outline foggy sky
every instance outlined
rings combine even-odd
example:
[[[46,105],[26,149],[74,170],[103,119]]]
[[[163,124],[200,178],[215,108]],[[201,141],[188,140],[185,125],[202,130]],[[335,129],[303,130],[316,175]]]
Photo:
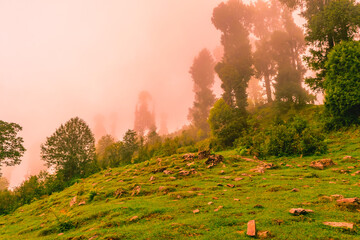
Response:
[[[222,0],[127,0],[59,0],[55,1],[41,0],[0,0],[0,119],[9,122],[16,122],[23,127],[22,133],[27,151],[20,166],[1,170],[10,180],[12,187],[23,181],[26,174],[36,174],[43,163],[39,158],[40,145],[63,123],[75,116],[82,118],[94,129],[96,119],[102,116],[104,127],[107,133],[116,133],[116,138],[121,139],[124,132],[133,127],[135,107],[139,91],[145,90],[151,93],[155,102],[158,119],[161,114],[166,114],[169,131],[173,131],[187,123],[187,113],[193,102],[192,81],[188,72],[194,57],[205,47],[212,51],[220,44],[220,34],[211,23],[212,11]]]

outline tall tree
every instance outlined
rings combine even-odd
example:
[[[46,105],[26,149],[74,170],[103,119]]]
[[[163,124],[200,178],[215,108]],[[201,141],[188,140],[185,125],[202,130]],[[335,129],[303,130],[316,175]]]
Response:
[[[301,29],[295,24],[290,11],[284,8],[282,15],[283,25],[283,31],[276,31],[272,33],[269,46],[271,53],[276,64],[276,78],[275,76],[276,83],[274,83],[276,100],[284,102],[292,102],[298,104],[302,104],[308,101],[308,94],[302,86],[303,78],[305,71],[305,69],[301,60],[301,55],[305,50],[305,40]]]
[[[224,55],[222,61],[216,65],[215,70],[219,76],[222,82],[221,87],[224,89],[223,98],[228,105],[238,109],[240,115],[246,116],[247,96],[246,90],[248,82],[253,74],[251,48],[249,40],[249,31],[251,26],[250,17],[251,15],[250,8],[237,0],[230,0],[226,3],[221,3],[213,10],[212,22],[216,28],[222,32],[221,41],[224,48]]]
[[[267,1],[259,0],[253,6],[253,20],[254,24],[253,33],[258,39],[255,44],[256,50],[253,55],[254,60],[255,74],[258,79],[263,79],[264,82],[267,99],[268,102],[272,102],[272,87],[275,75],[276,75],[276,64],[274,60],[271,52],[269,46],[270,37],[272,32],[282,29],[281,18],[278,16],[281,16],[281,8],[280,3],[276,0]]]
[[[359,31],[360,21],[360,4],[353,0],[327,0],[323,1],[303,0],[279,0],[282,2],[293,8],[298,7],[302,9],[301,14],[305,19],[307,21],[305,25],[306,29],[306,40],[309,47],[309,55],[305,57],[305,59],[310,69],[315,72],[316,76],[307,78],[306,82],[313,90],[322,91],[324,80],[326,73],[325,63],[327,60],[328,54],[334,46],[342,41],[346,41],[354,39],[355,35]]]
[[[71,119],[63,125],[62,125],[49,137],[47,139],[45,143],[41,145],[41,158],[47,163],[48,167],[55,167],[58,173],[62,174],[65,180],[69,180],[75,177],[81,177],[87,174],[95,159],[95,141],[94,136],[90,129],[84,120],[77,117]]]
[[[155,129],[156,129],[155,119],[155,115],[154,108],[151,112],[149,108],[149,103],[151,103],[152,99],[150,93],[146,91],[142,91],[139,95],[135,113],[135,115],[134,130],[141,136],[143,136],[146,130],[151,131]]]
[[[215,63],[213,58],[210,53],[207,49],[203,49],[195,59],[189,71],[192,77],[194,84],[193,90],[195,93],[195,100],[193,104],[193,107],[189,109],[188,119],[192,122],[195,127],[202,130],[206,136],[209,131],[209,126],[207,122],[207,119],[209,115],[210,109],[213,105],[215,101],[215,96],[211,88],[214,83],[214,69]]]
[[[9,123],[0,120],[0,170],[2,164],[9,166],[13,166],[19,164],[23,155],[25,151],[23,144],[23,138],[18,136],[17,137],[18,132],[22,130],[21,126],[15,123]],[[1,177],[1,172],[0,175]]]

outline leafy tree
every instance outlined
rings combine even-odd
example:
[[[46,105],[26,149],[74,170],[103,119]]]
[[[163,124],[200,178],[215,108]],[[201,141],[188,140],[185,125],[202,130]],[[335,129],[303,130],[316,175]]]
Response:
[[[23,144],[23,138],[18,136],[17,137],[18,132],[22,130],[21,126],[15,123],[8,123],[0,120],[0,168],[2,164],[9,166],[13,166],[21,163],[21,158],[25,151]],[[1,172],[0,175],[1,177]]]
[[[110,135],[106,135],[102,137],[101,137],[96,146],[96,148],[97,160],[102,167],[104,167],[104,163],[102,162],[106,159],[105,158],[106,149],[110,146],[115,143],[115,139]]]
[[[123,163],[131,163],[126,159],[122,159],[124,158],[122,154],[123,154],[124,150],[123,148],[124,146],[123,142],[119,141],[117,142],[110,144],[112,145],[107,146],[104,152],[103,158],[101,162],[101,166],[102,168],[111,167],[117,167]]]
[[[214,107],[210,110],[209,122],[212,136],[216,139],[221,146],[225,147],[232,146],[234,141],[240,136],[246,124],[244,118],[240,117],[241,113],[238,109],[231,108],[222,98],[215,103]]]
[[[138,150],[139,146],[137,135],[137,134],[134,130],[130,130],[130,128],[125,134],[123,138],[123,148],[122,157],[124,160],[124,162],[126,162],[130,163],[132,159],[133,154]]]
[[[302,10],[301,14],[307,22],[305,25],[306,29],[306,40],[310,48],[309,51],[309,55],[305,57],[305,59],[310,69],[316,73],[316,77],[310,77],[306,79],[306,83],[314,90],[322,91],[326,72],[325,64],[329,53],[333,47],[343,41],[353,40],[359,29],[360,23],[360,4],[353,0],[328,0],[324,1],[302,0],[279,0],[282,2],[293,8],[300,7]]]
[[[326,63],[326,76],[324,84],[325,92],[325,109],[334,119],[335,123],[342,125],[348,125],[354,123],[359,123],[360,109],[360,41],[354,42],[344,42],[335,46],[329,54],[328,60]]]
[[[216,65],[215,69],[222,82],[221,86],[224,90],[223,97],[224,101],[230,106],[235,108],[236,107],[241,114],[245,116],[246,115],[247,97],[246,89],[252,74],[253,76],[251,46],[249,40],[249,30],[251,26],[250,19],[251,12],[248,6],[236,0],[230,0],[226,3],[221,3],[213,10],[212,22],[216,28],[222,32],[221,41],[224,48],[224,55],[222,61]]]
[[[207,120],[211,108],[215,101],[215,96],[211,89],[214,83],[214,66],[215,64],[213,58],[210,53],[207,49],[203,49],[199,54],[194,60],[192,67],[190,69],[190,73],[194,82],[194,86],[193,90],[195,93],[195,100],[192,108],[189,109],[188,119],[192,121],[193,125],[197,128],[203,131],[205,136],[206,136],[209,131],[209,126]]]
[[[41,158],[47,163],[48,167],[55,167],[55,169],[63,174],[65,180],[67,181],[75,177],[82,177],[89,173],[95,161],[95,140],[93,134],[87,124],[80,118],[76,117],[71,119],[63,125],[62,125],[54,132],[52,136],[48,137],[45,143],[41,145]]]
[[[9,183],[7,179],[3,177],[0,177],[0,191],[5,190],[8,188],[9,184]]]
[[[273,59],[276,64],[276,75],[275,79],[276,83],[274,84],[276,100],[289,103],[304,104],[310,99],[307,93],[302,87],[303,77],[305,70],[300,57],[305,50],[305,40],[301,29],[295,24],[290,11],[283,9],[282,17],[284,30],[278,31],[274,31],[269,42],[269,46]]]

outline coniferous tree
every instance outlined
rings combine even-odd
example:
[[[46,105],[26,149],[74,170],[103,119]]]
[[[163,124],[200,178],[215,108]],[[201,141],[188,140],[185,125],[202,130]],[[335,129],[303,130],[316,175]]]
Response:
[[[214,83],[214,66],[215,64],[213,58],[210,53],[207,49],[203,49],[199,54],[194,60],[192,67],[190,69],[190,73],[192,77],[194,84],[193,90],[195,93],[195,100],[193,104],[193,107],[189,109],[188,119],[192,122],[195,127],[203,131],[206,136],[209,131],[209,126],[207,120],[211,108],[215,101],[215,96],[211,89]]]

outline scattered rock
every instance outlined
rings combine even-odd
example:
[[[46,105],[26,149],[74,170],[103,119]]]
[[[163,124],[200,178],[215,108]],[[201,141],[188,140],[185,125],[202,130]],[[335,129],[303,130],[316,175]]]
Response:
[[[163,172],[168,168],[165,167],[157,169],[156,169],[151,172],[153,173]]]
[[[264,163],[261,165],[267,169],[272,169],[276,168],[276,165],[272,163]]]
[[[327,225],[333,227],[338,227],[342,228],[353,229],[354,224],[353,223],[341,222],[323,222],[324,225]]]
[[[192,213],[196,214],[200,212],[200,210],[198,209],[196,209],[192,211],[194,212]]]
[[[222,187],[224,185],[220,183],[216,185]]]
[[[344,198],[343,195],[335,194],[336,195],[331,195],[331,198],[338,200],[339,199],[343,199]]]
[[[191,173],[188,171],[183,170],[179,172],[179,175],[183,176],[187,176]]]
[[[258,204],[253,207],[255,208],[264,208],[262,205]]]
[[[190,161],[194,159],[195,158],[195,154],[191,153],[186,153],[188,154],[185,154],[181,157],[187,161]]]
[[[73,197],[69,204],[71,208],[76,202],[77,204],[77,196]]]
[[[234,201],[239,201],[239,199],[234,198]]]
[[[160,186],[159,189],[159,191],[162,191],[166,189],[166,187],[164,186]]]
[[[218,200],[220,198],[216,197],[213,197],[214,200]]]
[[[83,201],[79,202],[78,206],[85,205],[86,203],[86,201]]]
[[[271,235],[269,231],[259,231],[258,233],[258,237],[262,239],[271,237]]]
[[[294,209],[290,209],[289,212],[290,213],[296,216],[300,215],[304,215],[308,213],[313,213],[314,211],[309,209],[297,208],[292,208]]]
[[[214,203],[212,202],[208,202],[208,205],[212,205]]]
[[[265,167],[260,166],[254,169],[250,169],[250,171],[260,173],[262,174],[265,173]]]
[[[190,162],[192,163],[188,163],[187,166],[190,166],[194,164],[196,162]]]
[[[210,155],[205,163],[206,165],[210,165],[207,167],[210,168],[217,165],[218,164],[224,160],[224,157],[221,155]]]
[[[125,193],[126,193],[123,189],[119,188],[115,191],[114,196],[115,194],[115,198],[119,198],[120,197]]]
[[[94,236],[88,239],[88,240],[92,240],[96,239],[99,235],[94,235]]]
[[[132,192],[131,196],[138,195],[139,194],[141,190],[141,186],[135,186],[135,187]]]
[[[61,236],[65,233],[59,233],[58,236]]]
[[[134,217],[131,217],[129,221],[134,221],[138,219],[140,217],[136,216],[132,216]]]
[[[220,210],[220,209],[224,207],[222,206],[217,206],[219,207],[214,210],[216,212]]]
[[[335,165],[333,161],[330,159],[320,159],[322,160],[313,161],[311,162],[310,167],[317,169],[323,170],[324,168]]]
[[[111,173],[106,173],[105,172],[104,177],[111,176],[113,174]]]
[[[235,178],[234,181],[240,181],[244,179],[245,178]]]
[[[208,150],[204,150],[206,151],[199,151],[198,154],[198,159],[200,160],[208,158],[210,155],[210,151]]]
[[[350,208],[360,208],[360,199],[356,197],[354,198],[344,198],[337,200],[337,205],[342,206],[344,206]]]
[[[256,227],[255,220],[252,220],[248,222],[247,225],[247,234],[248,236],[252,236],[255,237],[256,235]]]
[[[344,155],[343,160],[354,160],[356,159],[351,156],[345,156]]]
[[[232,184],[227,184],[227,187],[234,188],[236,186]]]
[[[299,189],[295,188],[294,188],[290,191],[293,192],[299,192]]]
[[[225,174],[225,172],[226,171],[222,170],[220,172],[221,175]]]
[[[175,177],[169,177],[170,179],[175,180],[177,178]]]
[[[152,175],[149,180],[150,181],[154,181],[155,179],[154,175],[153,177]]]
[[[172,174],[173,172],[168,170],[164,170],[163,173],[166,175]]]

